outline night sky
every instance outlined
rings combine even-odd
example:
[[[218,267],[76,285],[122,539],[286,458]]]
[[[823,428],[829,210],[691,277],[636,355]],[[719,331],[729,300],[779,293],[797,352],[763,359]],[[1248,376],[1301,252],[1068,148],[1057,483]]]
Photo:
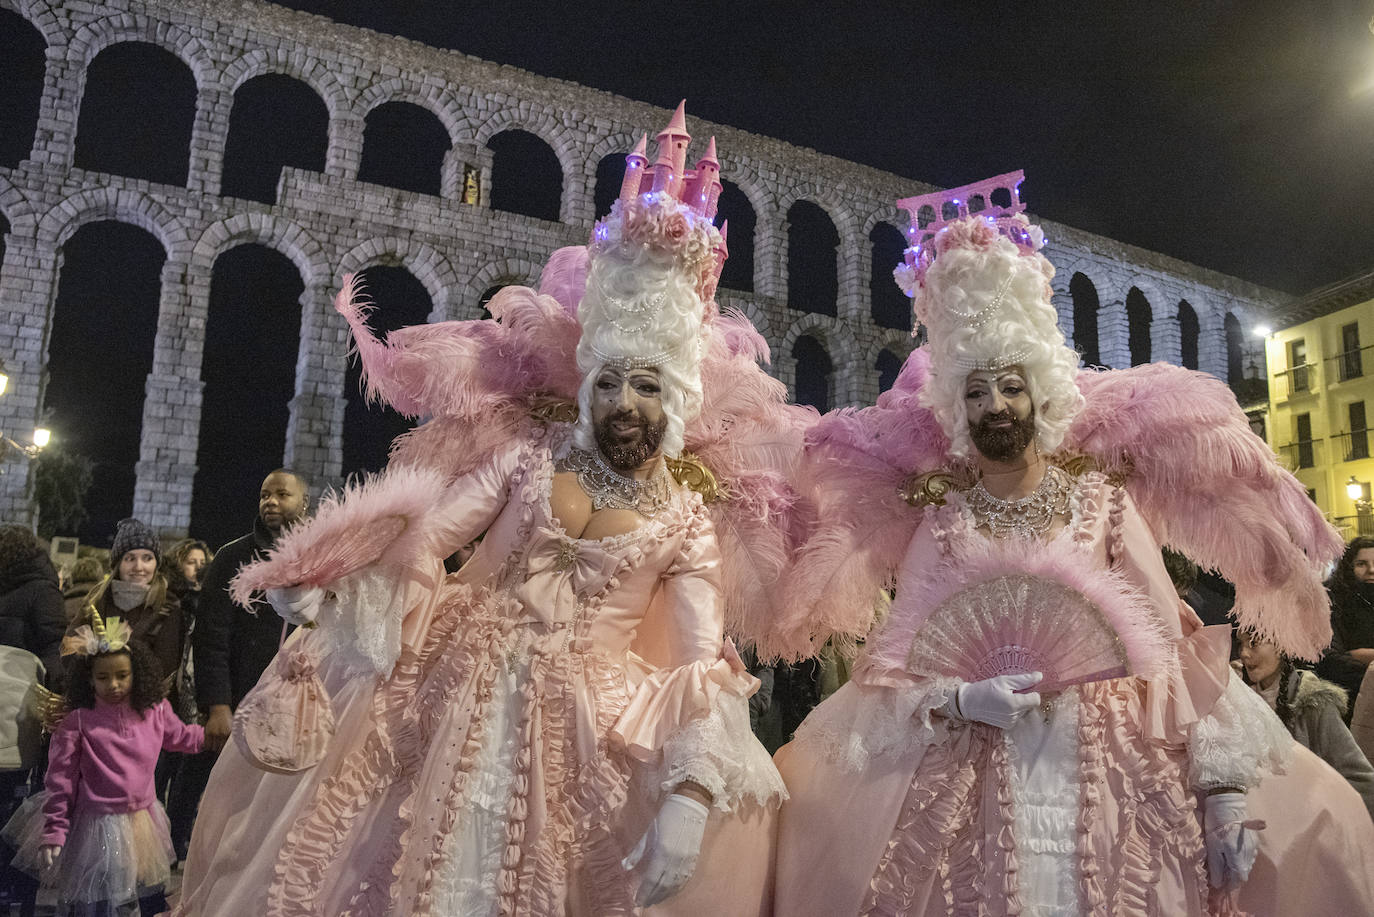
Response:
[[[930,183],[950,186],[1025,167],[1025,196],[1035,214],[1298,294],[1374,266],[1374,38],[1369,29],[1374,5],[1354,0],[1118,3],[732,3],[658,4],[466,3],[432,0],[297,0],[288,6],[669,107],[686,96],[689,114],[784,140]]]

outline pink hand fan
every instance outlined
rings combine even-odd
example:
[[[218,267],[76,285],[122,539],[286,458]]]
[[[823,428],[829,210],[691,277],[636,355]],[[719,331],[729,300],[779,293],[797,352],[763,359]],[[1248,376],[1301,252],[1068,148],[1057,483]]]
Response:
[[[1045,677],[1032,691],[1057,691],[1073,685],[1133,675],[1154,677],[1171,656],[1172,648],[1158,608],[1117,574],[1098,568],[1087,553],[1064,546],[1018,544],[988,543],[933,570],[924,585],[897,599],[914,604],[904,662],[913,673],[952,676],[971,682],[1002,675],[1040,671]]]
[[[1045,676],[1033,691],[1056,691],[1072,685],[1127,676],[1131,671],[1124,645],[1103,614],[1088,598],[1065,584],[1020,572],[972,584],[950,596],[934,610],[914,640],[908,659],[913,671],[952,676],[971,682],[1003,675],[1040,671]]]

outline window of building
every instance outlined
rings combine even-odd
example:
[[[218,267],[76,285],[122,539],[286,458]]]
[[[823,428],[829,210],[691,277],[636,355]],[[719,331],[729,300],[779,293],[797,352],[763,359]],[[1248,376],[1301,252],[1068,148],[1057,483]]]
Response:
[[[1292,393],[1309,391],[1309,379],[1307,365],[1307,353],[1304,339],[1296,339],[1288,344],[1289,356],[1289,369],[1291,388]]]
[[[1302,413],[1295,416],[1296,433],[1295,442],[1298,460],[1297,464],[1299,468],[1310,468],[1315,466],[1315,457],[1310,414]]]
[[[1338,358],[1339,380],[1343,381],[1363,376],[1358,323],[1351,323],[1341,328],[1341,352]]]
[[[1369,435],[1365,406],[1363,401],[1348,404],[1348,416],[1350,441],[1347,449],[1346,460],[1351,461],[1370,458]]]

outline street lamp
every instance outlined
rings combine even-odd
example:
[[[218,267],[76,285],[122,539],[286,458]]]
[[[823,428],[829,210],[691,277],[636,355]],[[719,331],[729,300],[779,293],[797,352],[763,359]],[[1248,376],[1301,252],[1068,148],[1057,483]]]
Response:
[[[4,434],[0,434],[0,459],[2,459],[7,451],[12,449],[31,459],[37,456],[50,442],[51,434],[48,429],[40,427],[34,430],[31,443],[21,443]]]
[[[1363,497],[1364,491],[1364,485],[1356,479],[1352,473],[1345,485],[1345,489],[1348,497],[1353,501],[1359,502]]]

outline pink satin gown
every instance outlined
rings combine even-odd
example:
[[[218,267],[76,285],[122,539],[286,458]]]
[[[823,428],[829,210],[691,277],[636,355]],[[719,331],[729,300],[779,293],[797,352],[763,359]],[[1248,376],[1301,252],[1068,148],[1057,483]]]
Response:
[[[712,838],[736,816],[758,820],[782,786],[765,752],[748,731],[745,700],[758,683],[722,657],[721,561],[709,519],[697,495],[680,490],[669,506],[628,534],[593,541],[568,537],[548,508],[554,452],[566,447],[566,430],[558,426],[549,437],[510,448],[436,497],[435,555],[423,564],[376,573],[401,612],[401,650],[389,677],[360,677],[334,649],[328,625],[304,636],[333,700],[338,729],[322,763],[296,776],[254,769],[231,742],[215,767],[197,822],[177,913],[200,915],[343,915],[632,914],[637,876],[619,865],[669,791],[684,778],[700,782],[717,796],[703,860],[710,863]],[[731,898],[728,878],[707,877],[650,914],[675,914]],[[480,548],[461,572],[445,578],[440,559],[485,531]],[[755,857],[767,869],[767,847]],[[710,912],[733,913],[728,902]]]

